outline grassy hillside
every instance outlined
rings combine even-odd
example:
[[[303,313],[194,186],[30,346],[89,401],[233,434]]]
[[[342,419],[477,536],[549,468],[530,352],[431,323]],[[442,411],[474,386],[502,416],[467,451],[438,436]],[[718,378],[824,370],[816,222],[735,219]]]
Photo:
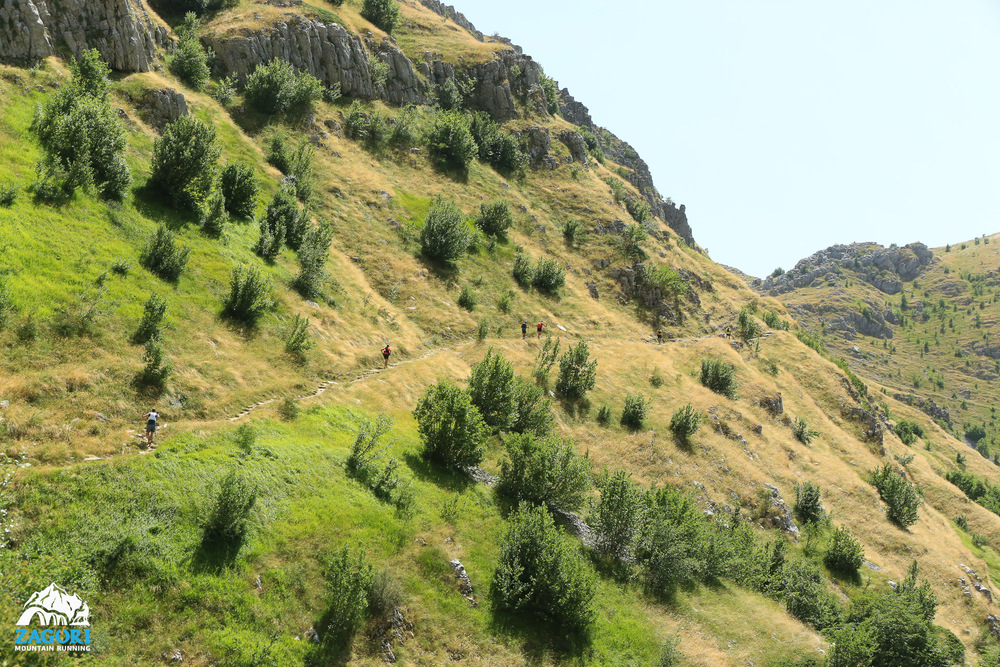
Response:
[[[0,66],[0,184],[17,192],[11,206],[0,206],[0,269],[9,305],[0,338],[0,443],[12,481],[0,490],[10,532],[0,553],[0,616],[15,617],[30,594],[55,582],[89,601],[94,647],[81,664],[122,665],[179,661],[191,665],[381,664],[392,655],[400,664],[821,665],[847,626],[852,601],[891,600],[915,559],[939,606],[932,619],[945,643],[961,644],[971,665],[993,645],[983,622],[995,605],[971,586],[970,567],[988,588],[999,571],[1000,518],[943,477],[959,471],[992,480],[996,469],[962,443],[920,411],[891,397],[892,380],[856,367],[869,382],[865,396],[836,365],[799,340],[789,311],[775,299],[761,297],[653,218],[635,242],[665,286],[647,306],[630,286],[638,253],[616,229],[631,217],[605,180],[621,174],[612,160],[569,163],[569,148],[553,140],[558,166],[503,174],[476,159],[463,174],[436,167],[426,137],[439,115],[430,107],[406,111],[366,102],[362,110],[413,125],[411,144],[358,142],[343,133],[353,100],[317,101],[308,113],[270,116],[254,112],[240,95],[228,106],[163,72],[113,76],[110,101],[124,119],[133,185],[122,203],[109,203],[82,189],[55,205],[38,196],[36,165],[44,154],[31,126],[36,106],[69,82],[68,64],[53,59],[31,69]],[[553,400],[553,434],[569,441],[595,480],[605,471],[625,470],[640,489],[679,489],[692,503],[684,529],[700,536],[695,556],[678,557],[678,570],[716,548],[718,571],[681,579],[666,592],[651,590],[640,564],[603,557],[558,511],[559,543],[594,578],[594,614],[589,636],[567,643],[559,627],[495,612],[490,586],[518,505],[494,486],[425,460],[413,410],[430,386],[443,379],[462,386],[491,348],[530,379],[546,339],[532,335],[539,320],[563,349],[587,341],[597,380],[584,401],[555,394],[558,366],[537,382]],[[147,95],[166,86],[183,92],[194,117],[216,128],[222,164],[249,162],[262,186],[258,217],[279,187],[281,173],[265,160],[276,136],[295,147],[315,136],[310,224],[330,223],[334,233],[322,298],[307,301],[294,290],[297,255],[286,247],[271,263],[256,256],[257,221],[233,219],[219,239],[201,232],[198,215],[169,206],[148,182],[156,130]],[[485,201],[504,200],[515,216],[506,240],[478,236],[452,265],[431,261],[421,251],[420,233],[439,194],[473,217]],[[404,2],[397,41],[411,58],[429,49],[469,63],[491,58],[492,49],[416,3]],[[397,461],[398,488],[380,498],[348,462],[358,430],[381,414],[392,418],[385,456]],[[317,3],[289,8],[244,3],[216,15],[209,30],[255,29],[290,13],[333,13],[352,31],[372,30],[355,3]],[[221,317],[232,268],[255,266],[273,283],[273,305],[254,328]],[[159,390],[138,382],[144,349],[131,341],[151,293],[167,302],[161,342],[174,371]],[[343,601],[342,549],[373,566],[366,611],[356,634],[329,640]],[[887,461],[920,490],[918,519],[905,529],[892,524],[868,473]],[[166,282],[139,264],[140,251],[159,224],[169,227],[192,254],[178,281]],[[992,243],[951,252],[914,286],[909,307],[979,267]],[[233,473],[254,491],[245,531],[222,545],[211,530]],[[565,271],[565,285],[552,294],[518,285],[511,273],[519,249],[533,262],[549,258]],[[837,527],[848,526],[868,561],[853,577],[833,572],[823,561]],[[940,357],[919,358],[920,322],[885,349],[898,379]],[[881,444],[865,432],[880,403],[893,420],[909,419],[925,433],[908,446],[888,430]],[[791,513],[798,484],[818,484],[827,519],[812,527]],[[738,386],[731,398],[712,391],[700,379],[704,359],[732,364]],[[524,109],[502,131],[575,130],[565,119]],[[489,437],[481,471],[501,476],[511,435]],[[671,433],[672,416],[688,403],[705,422],[687,441]],[[141,447],[141,414],[157,406],[166,422],[153,449]],[[633,431],[618,424],[628,394],[649,400],[645,422]],[[953,347],[978,341],[969,302],[954,317]],[[296,316],[308,318],[312,349],[286,352],[286,338]],[[575,514],[597,528],[601,497],[590,487]],[[0,643],[7,664],[57,664],[61,656],[18,654]],[[964,410],[985,420],[989,380]],[[449,560],[460,559],[474,590],[462,592]],[[763,335],[733,341],[741,321],[755,323]],[[754,557],[729,553],[740,534],[752,545]],[[379,349],[388,342],[395,349],[389,368],[382,370]],[[458,306],[463,289],[476,296],[473,309]],[[676,643],[683,655],[674,662],[663,646]],[[772,569],[755,584],[744,572]],[[533,328],[526,341],[518,335],[522,320]]]

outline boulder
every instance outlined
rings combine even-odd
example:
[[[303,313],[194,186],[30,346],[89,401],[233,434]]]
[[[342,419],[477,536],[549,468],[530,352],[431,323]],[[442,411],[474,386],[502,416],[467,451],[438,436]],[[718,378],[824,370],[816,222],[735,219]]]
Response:
[[[565,130],[559,133],[558,137],[561,142],[566,145],[570,152],[572,157],[572,161],[581,163],[587,169],[588,161],[588,153],[586,144],[583,137],[579,132],[569,130]]]

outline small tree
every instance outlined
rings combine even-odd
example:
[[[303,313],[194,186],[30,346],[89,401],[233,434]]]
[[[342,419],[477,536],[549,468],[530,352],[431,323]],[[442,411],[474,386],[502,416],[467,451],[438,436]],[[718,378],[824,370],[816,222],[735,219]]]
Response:
[[[569,348],[559,361],[559,373],[556,385],[556,392],[569,400],[579,400],[584,398],[587,392],[594,388],[596,381],[596,373],[597,361],[589,361],[589,348],[586,341],[582,341],[575,346]]]
[[[509,430],[515,433],[530,433],[542,438],[551,430],[554,419],[551,399],[545,396],[544,391],[539,387],[520,377],[514,377],[514,397],[515,417]]]
[[[819,523],[825,517],[825,512],[820,495],[820,487],[810,482],[803,482],[805,483],[795,485],[796,500],[794,504],[794,513],[803,523],[814,524]]]
[[[550,258],[546,258],[539,261],[534,271],[532,283],[535,288],[544,293],[553,294],[565,284],[565,271],[558,261]]]
[[[453,262],[462,256],[467,252],[470,241],[470,233],[459,208],[454,202],[444,199],[439,196],[432,205],[426,217],[424,226],[421,232],[421,244],[423,254],[432,259],[443,262]]]
[[[233,215],[244,218],[252,218],[256,212],[259,193],[259,186],[252,166],[244,162],[230,163],[222,172],[220,183],[221,191],[226,204],[226,210]]]
[[[138,328],[131,338],[134,344],[144,344],[153,339],[159,339],[160,335],[160,325],[166,312],[167,306],[166,301],[155,293],[150,295],[144,306],[143,316]]]
[[[476,295],[468,285],[463,285],[456,303],[462,308],[470,312],[474,310],[478,301]]]
[[[470,130],[468,117],[463,114],[451,111],[437,113],[428,136],[429,152],[441,168],[465,172],[477,155],[477,147]]]
[[[219,492],[204,528],[203,543],[224,548],[228,550],[238,550],[245,540],[247,535],[252,511],[257,499],[258,492],[255,486],[239,470],[231,470],[221,482]]]
[[[704,359],[701,365],[701,384],[714,392],[732,399],[736,399],[736,390],[738,385],[734,366],[719,359]]]
[[[386,33],[392,33],[399,19],[400,13],[399,6],[396,0],[364,0],[361,12],[362,17],[368,20]]]
[[[593,603],[595,584],[593,575],[580,556],[573,551],[557,530],[550,515],[544,508],[522,505],[509,522],[507,532],[501,544],[498,564],[490,588],[491,607],[495,613],[532,616],[575,638],[582,638],[587,635],[595,617]]]
[[[486,234],[489,236],[501,239],[506,237],[507,232],[513,224],[513,217],[509,206],[504,200],[480,204],[480,215],[476,221],[477,226]]]
[[[176,242],[175,236],[166,226],[161,224],[150,238],[140,254],[140,263],[152,273],[169,282],[176,282],[187,263],[190,252],[189,248],[179,246]]]
[[[689,402],[687,405],[677,410],[672,416],[669,427],[671,431],[680,443],[685,445],[688,444],[690,438],[700,428],[704,415],[694,409]]]
[[[535,504],[550,505],[565,510],[573,510],[580,506],[591,486],[589,460],[577,455],[571,442],[550,438],[541,439],[527,435],[510,435],[506,440],[507,458],[502,462],[497,491],[514,499]]]
[[[414,412],[423,446],[422,456],[426,459],[448,467],[474,466],[480,463],[484,454],[484,443],[490,432],[478,410],[472,403],[467,393],[442,379],[438,384],[431,386],[418,403]]]
[[[211,191],[215,179],[217,164],[221,151],[216,142],[216,133],[213,127],[190,116],[183,116],[166,127],[161,137],[154,142],[150,183],[176,205],[189,210],[196,210],[199,203],[206,199]]]
[[[285,339],[285,351],[291,354],[300,355],[307,350],[313,347],[313,343],[309,337],[309,328],[310,324],[309,319],[297,314],[287,332]]]
[[[165,358],[165,354],[158,340],[152,339],[145,343],[143,356],[144,366],[139,377],[139,383],[144,386],[162,388],[172,371],[172,364]]]
[[[324,282],[329,276],[326,265],[333,233],[332,227],[324,223],[307,230],[297,253],[300,271],[293,284],[296,290],[304,297],[308,299],[315,299],[322,295]]]
[[[515,256],[512,271],[513,278],[518,285],[527,290],[532,284],[534,280],[534,269],[531,264],[525,253],[518,251]]]
[[[257,111],[268,114],[278,114],[295,109],[305,108],[322,98],[324,89],[319,80],[306,72],[299,72],[287,61],[276,58],[265,64],[260,64],[247,79],[244,93],[247,103]]]
[[[889,520],[904,528],[917,523],[919,499],[913,485],[909,482],[898,472],[892,468],[891,464],[886,463],[883,467],[875,470],[870,473],[869,481],[875,486],[888,507],[887,514]]]
[[[195,91],[201,91],[210,79],[209,55],[202,47],[199,38],[201,23],[196,14],[190,12],[186,14],[184,24],[177,29],[180,38],[173,55],[169,60],[168,66],[169,70]]]
[[[259,222],[260,232],[254,250],[257,254],[269,260],[276,258],[289,235],[300,223],[301,212],[298,205],[293,186],[284,183],[278,190],[268,206],[264,216]]]
[[[861,545],[851,534],[847,526],[840,526],[834,533],[830,546],[824,557],[825,564],[832,570],[851,575],[855,575],[864,562],[864,551]]]
[[[324,569],[328,595],[329,605],[320,622],[321,639],[325,648],[332,653],[338,654],[344,652],[353,637],[361,627],[369,602],[368,593],[373,581],[372,569],[360,554],[353,559],[348,548],[345,547],[331,558]]]
[[[810,428],[805,420],[800,417],[796,417],[792,423],[792,431],[795,437],[801,442],[808,445],[815,437],[819,435],[819,432]]]
[[[221,192],[215,191],[210,197],[204,210],[202,213],[200,222],[203,232],[214,237],[218,237],[223,234],[228,218],[225,199]]]
[[[626,560],[630,559],[635,541],[641,526],[643,503],[643,495],[638,486],[630,479],[629,474],[622,470],[617,470],[613,473],[604,472],[597,484],[600,496],[596,510],[595,533],[597,549],[604,555],[609,558]]]
[[[257,267],[239,266],[232,270],[230,278],[230,289],[223,306],[223,316],[250,326],[254,326],[262,315],[271,307],[272,303],[270,298],[271,290],[270,283]]]
[[[637,431],[643,428],[649,404],[646,398],[640,394],[627,393],[625,399],[620,422],[621,425],[631,431]]]
[[[471,402],[478,410],[484,422],[495,431],[504,431],[510,429],[516,418],[515,387],[515,377],[513,364],[505,359],[500,353],[495,353],[491,347],[485,358],[473,367],[469,382],[469,394]]]

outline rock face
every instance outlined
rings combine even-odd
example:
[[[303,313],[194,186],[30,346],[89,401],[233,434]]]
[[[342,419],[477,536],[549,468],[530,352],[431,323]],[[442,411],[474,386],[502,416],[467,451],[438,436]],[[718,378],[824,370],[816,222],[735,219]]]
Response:
[[[569,149],[574,162],[578,162],[582,164],[587,168],[588,160],[587,146],[582,136],[579,132],[568,130],[563,130],[558,136],[559,140]]]
[[[466,30],[481,42],[485,41],[483,34],[461,13],[456,10],[454,6],[446,5],[438,0],[419,0],[420,4],[440,15],[451,19],[458,25]]]
[[[936,421],[939,421],[951,426],[951,420],[949,411],[945,408],[937,405],[932,398],[926,398],[909,394],[894,393],[893,398],[913,407],[916,407]]]
[[[158,130],[162,132],[166,125],[189,113],[188,107],[184,95],[171,88],[162,89],[149,91],[137,104],[145,121]]]
[[[878,311],[876,305],[871,302],[865,302],[861,312],[851,312],[843,313],[826,321],[827,328],[841,333],[845,338],[852,340],[859,333],[865,336],[882,339],[893,339],[894,331],[887,320],[896,319],[891,310],[883,314]]]
[[[242,82],[259,65],[276,58],[284,60],[301,70],[306,71],[329,87],[339,82],[343,95],[363,99],[374,99],[376,95],[368,62],[368,55],[360,38],[339,25],[301,19],[297,19],[286,23],[277,23],[268,31],[256,31],[247,29],[236,35],[217,36],[211,35],[202,38],[204,45],[214,50],[216,57],[216,67],[224,74],[235,74]],[[400,74],[393,71],[390,63],[390,77]]]
[[[418,76],[411,61],[394,45],[385,37],[380,45],[368,40],[369,50],[388,65],[388,73],[385,84],[378,87],[375,92],[376,96],[392,105],[401,106],[407,104],[425,104],[427,100],[427,86]]]
[[[166,46],[170,40],[168,31],[154,22],[139,0],[0,0],[0,59],[18,62],[36,61],[55,54],[60,46],[64,43],[76,57],[85,49],[96,48],[115,71],[148,71],[154,68],[157,56],[157,46]]]
[[[887,248],[873,243],[856,243],[856,244],[832,246],[798,262],[793,270],[777,276],[768,277],[755,287],[764,294],[775,296],[786,293],[798,288],[837,283],[838,279],[845,271],[853,273],[859,280],[869,283],[886,294],[896,294],[902,289],[903,283],[915,279],[934,259],[932,252],[923,243],[913,243],[901,248],[893,246]]]

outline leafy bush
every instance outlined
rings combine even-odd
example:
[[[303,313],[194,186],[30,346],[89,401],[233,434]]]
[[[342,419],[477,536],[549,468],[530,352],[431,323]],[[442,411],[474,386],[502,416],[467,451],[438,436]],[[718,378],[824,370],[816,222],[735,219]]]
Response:
[[[580,556],[575,553],[556,528],[550,515],[544,508],[522,505],[509,521],[507,533],[502,540],[498,564],[491,583],[490,594],[492,611],[501,614],[528,615],[574,638],[585,637],[594,621],[595,615],[593,604],[595,585],[594,577]]]
[[[332,239],[333,231],[329,225],[324,223],[307,229],[302,242],[298,249],[297,254],[300,270],[299,274],[293,282],[293,286],[304,298],[313,299],[320,297],[323,291],[323,285],[329,275],[326,269],[326,264]]]
[[[824,563],[832,570],[854,575],[864,562],[864,551],[861,545],[851,534],[847,526],[840,526],[834,533],[830,545],[824,557]]]
[[[0,185],[0,207],[9,208],[15,203],[18,195],[18,190],[15,186],[8,184]]]
[[[387,80],[389,72],[389,64],[376,55],[370,55],[368,59],[369,69],[373,86],[377,91],[383,87]]]
[[[976,425],[966,426],[964,429],[964,434],[966,439],[974,444],[978,444],[980,440],[986,437],[987,433],[983,425]]]
[[[223,234],[228,218],[225,199],[222,193],[217,190],[211,195],[201,216],[200,225],[204,233],[217,238]]]
[[[515,294],[512,290],[507,290],[498,298],[497,307],[500,312],[509,315]]]
[[[183,116],[166,126],[162,136],[154,142],[150,183],[178,207],[196,211],[198,206],[210,194],[215,178],[217,164],[221,151],[216,142],[216,133],[213,127],[190,116]]]
[[[794,504],[793,511],[800,521],[809,524],[819,523],[825,517],[825,510],[822,504],[821,498],[820,487],[812,482],[803,482],[805,483],[795,485],[796,500]]]
[[[596,373],[597,361],[589,361],[589,348],[586,341],[582,341],[575,346],[569,348],[559,359],[559,372],[556,384],[556,392],[567,399],[574,400],[580,400],[584,398],[587,392],[594,388],[596,381]]]
[[[386,33],[392,33],[399,19],[400,13],[399,6],[396,0],[364,0],[361,12],[362,17],[368,20]]]
[[[297,241],[301,241],[302,234],[303,216],[297,203],[294,188],[286,183],[280,187],[268,205],[264,217],[259,221],[260,233],[253,250],[259,255],[269,260],[273,260],[280,252],[283,244],[289,242],[290,247]]]
[[[430,387],[418,403],[413,413],[417,422],[423,448],[421,453],[424,458],[448,467],[460,467],[478,465],[483,458],[485,441],[489,434],[489,430],[478,410],[472,403],[468,394],[444,380]]]
[[[735,400],[737,387],[736,372],[733,365],[719,359],[702,359],[700,380],[702,385],[719,394]]]
[[[238,266],[232,270],[230,277],[230,289],[223,306],[223,316],[250,326],[254,326],[262,315],[271,307],[271,286],[269,281],[256,267],[244,266]]]
[[[368,593],[373,577],[371,568],[360,554],[353,559],[348,548],[344,547],[341,551],[335,553],[325,565],[324,572],[329,604],[320,621],[321,640],[327,651],[338,654],[349,651],[350,640],[361,627],[369,603]]]
[[[549,375],[558,358],[558,353],[561,341],[560,339],[554,339],[550,336],[546,338],[542,347],[537,354],[533,367],[532,374],[536,381],[547,386]]]
[[[652,219],[652,213],[649,205],[644,199],[628,197],[625,201],[626,208],[631,216],[637,223],[642,224]]]
[[[894,431],[903,443],[907,445],[911,445],[915,442],[917,438],[923,438],[925,434],[924,429],[917,423],[905,420],[899,420],[894,427]]]
[[[915,487],[887,463],[882,468],[871,471],[869,480],[877,489],[888,507],[887,518],[901,527],[905,528],[917,522],[919,501]]]
[[[545,95],[547,111],[552,115],[558,115],[560,110],[558,90],[558,85],[554,79],[544,74],[544,72],[540,72],[539,77],[542,88]]]
[[[473,367],[469,382],[469,396],[472,403],[478,410],[485,424],[495,431],[508,431],[513,424],[516,416],[515,391],[515,378],[513,364],[490,348],[484,359]]]
[[[258,496],[257,488],[239,470],[231,470],[222,481],[219,492],[204,528],[203,543],[237,550],[245,541],[249,528],[250,517]]]
[[[162,388],[172,371],[172,365],[165,357],[164,351],[158,340],[152,339],[145,343],[143,356],[144,366],[139,376],[139,382],[142,386]]]
[[[681,491],[668,487],[650,490],[645,494],[642,527],[635,547],[635,561],[640,567],[643,581],[650,592],[665,599],[671,598],[678,587],[697,580],[707,573],[708,564],[705,558],[706,525],[697,506]]]
[[[94,186],[101,198],[122,200],[133,180],[124,157],[127,146],[125,128],[109,102],[107,76],[111,71],[95,49],[89,49],[71,61],[72,80],[44,103],[37,106],[31,129],[37,135],[45,153],[43,178],[36,184],[35,195],[43,201],[58,200],[60,193],[72,193],[76,188]]]
[[[445,82],[437,87],[437,102],[440,109],[450,111],[461,111],[465,103],[460,90],[456,83],[454,78],[448,77]]]
[[[161,224],[147,242],[140,255],[140,263],[152,273],[169,282],[176,282],[186,266],[190,252],[189,248],[179,246],[176,242],[175,235],[166,226]]]
[[[646,398],[640,394],[627,393],[625,399],[621,417],[620,424],[631,431],[637,431],[643,428],[648,408],[648,402]]]
[[[210,79],[209,55],[202,47],[199,39],[200,21],[195,13],[189,12],[185,17],[184,25],[177,29],[179,40],[173,53],[168,62],[168,69],[192,89],[198,91],[202,90]]]
[[[577,455],[571,442],[550,438],[539,439],[530,434],[514,434],[505,439],[507,458],[502,462],[497,491],[516,500],[537,504],[554,506],[564,510],[574,510],[580,506],[591,486],[589,461]]]
[[[669,426],[670,430],[679,442],[686,445],[692,435],[698,431],[704,418],[703,414],[695,410],[689,402],[687,405],[679,409],[673,413]]]
[[[834,595],[827,591],[825,581],[817,567],[811,563],[800,561],[788,561],[781,572],[780,587],[780,595],[789,613],[801,621],[819,630],[837,627],[840,621],[840,608]]]
[[[539,261],[533,273],[532,285],[541,292],[551,294],[557,292],[565,283],[565,272],[562,266],[555,259],[545,258]]]
[[[464,255],[468,249],[470,241],[470,231],[457,205],[452,201],[439,196],[430,207],[421,234],[421,245],[423,254],[432,259],[443,262],[453,262]]]
[[[628,259],[634,261],[638,261],[646,258],[646,253],[643,247],[647,234],[641,225],[633,223],[627,226],[618,237],[616,242],[618,250]]]
[[[643,508],[643,495],[638,486],[630,478],[629,473],[617,469],[614,473],[604,472],[597,482],[600,497],[596,508],[594,526],[596,547],[605,557],[630,561],[632,550],[639,533]]]
[[[598,425],[606,427],[611,423],[612,415],[611,409],[608,405],[604,404],[598,410],[595,418]]]
[[[519,172],[527,166],[528,156],[521,150],[517,139],[511,134],[502,130],[499,124],[492,120],[485,112],[478,111],[472,114],[470,128],[473,138],[478,148],[478,156],[480,160],[491,165],[494,169],[503,174],[510,174]]]
[[[473,311],[477,303],[476,295],[468,285],[463,285],[457,303],[460,307],[471,312]]]
[[[554,419],[550,400],[541,388],[519,377],[514,377],[514,404],[515,416],[509,430],[515,433],[530,433],[542,438],[551,430]]]
[[[489,236],[497,238],[505,238],[507,232],[513,224],[513,217],[509,206],[504,200],[480,204],[480,215],[476,220],[476,226]]]
[[[237,88],[238,80],[235,74],[232,74],[219,81],[212,95],[223,107],[229,107],[237,92]]]
[[[470,130],[468,117],[460,113],[446,110],[435,115],[433,124],[428,136],[429,152],[432,157],[442,168],[465,172],[477,154],[478,150]]]
[[[526,289],[530,287],[534,280],[534,270],[527,256],[522,252],[517,252],[515,256],[512,271],[513,278],[518,285]]]
[[[145,301],[143,316],[137,329],[131,338],[134,344],[144,344],[151,340],[160,338],[160,326],[165,315],[167,307],[166,301],[161,297],[154,293]]]
[[[761,327],[748,309],[744,306],[740,311],[737,320],[737,335],[744,341],[751,341],[760,337],[762,333]]]
[[[789,330],[789,323],[781,319],[777,312],[773,311],[767,311],[763,314],[762,318],[767,326],[776,330]]]
[[[247,79],[244,94],[247,103],[257,111],[268,114],[278,114],[293,110],[309,107],[314,102],[322,98],[324,89],[320,81],[305,71],[298,71],[288,62],[276,58],[265,64],[259,64]]]
[[[282,402],[278,409],[280,417],[285,421],[293,421],[298,417],[299,413],[298,405],[293,398],[287,397]]]
[[[679,647],[679,639],[672,637],[668,637],[665,641],[661,651],[660,657],[657,663],[657,667],[676,667],[685,656]]]
[[[286,175],[285,183],[294,188],[297,198],[304,202],[308,202],[312,194],[313,168],[313,158],[316,150],[308,140],[303,140],[294,151],[289,148],[281,135],[276,135],[272,140],[270,149],[267,158],[270,163]]]
[[[791,426],[793,434],[800,442],[808,445],[815,437],[819,435],[819,432],[809,428],[807,423],[802,417],[796,417],[793,421]]]
[[[285,351],[291,354],[301,354],[315,345],[309,337],[309,329],[310,323],[308,319],[297,314],[290,327],[285,337]]]
[[[225,201],[227,211],[233,215],[248,219],[253,217],[256,211],[259,194],[259,186],[252,166],[244,162],[238,162],[227,165],[221,174],[220,185],[221,191]]]

